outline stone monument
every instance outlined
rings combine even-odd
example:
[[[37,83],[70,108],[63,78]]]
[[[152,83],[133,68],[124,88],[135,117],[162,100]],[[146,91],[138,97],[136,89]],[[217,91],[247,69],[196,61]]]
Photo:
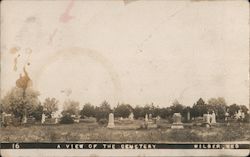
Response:
[[[215,124],[216,122],[216,116],[214,110],[211,116],[211,120],[212,118],[211,123],[211,124]]]
[[[131,120],[134,120],[134,115],[132,111],[129,116],[130,121]]]
[[[55,124],[58,124],[58,117],[55,117]]]
[[[109,115],[109,120],[107,128],[114,128],[115,127],[114,120],[114,115],[115,114],[111,113]]]
[[[183,128],[183,123],[181,121],[181,114],[179,113],[174,113],[173,118],[173,123],[171,127],[171,129],[183,129],[184,127]]]
[[[25,114],[22,120],[22,123],[25,124],[27,123],[27,116]]]
[[[188,110],[187,115],[187,121],[190,121],[190,112]]]
[[[153,119],[152,118],[152,114],[150,112],[149,116],[149,120]]]
[[[44,113],[43,112],[41,120],[41,124],[44,124],[45,120],[46,117]]]
[[[148,114],[146,114],[145,117],[145,122],[148,122]]]
[[[210,114],[203,114],[203,121],[205,122],[203,122],[207,128],[209,128],[211,124],[210,123],[210,118],[211,118]]]

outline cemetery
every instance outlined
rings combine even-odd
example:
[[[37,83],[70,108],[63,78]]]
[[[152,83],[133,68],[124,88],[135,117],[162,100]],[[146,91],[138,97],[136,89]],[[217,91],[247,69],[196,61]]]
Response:
[[[88,117],[82,118],[78,116],[72,116],[73,120],[72,123],[66,124],[62,124],[60,121],[60,117],[53,116],[48,118],[45,114],[42,114],[41,121],[37,123],[34,118],[23,118],[21,126],[11,126],[1,127],[0,132],[2,142],[19,142],[53,142],[70,141],[74,142],[79,141],[112,141],[135,142],[186,142],[233,141],[231,140],[249,141],[250,137],[250,127],[249,123],[230,121],[221,123],[216,121],[216,116],[215,112],[203,114],[203,117],[195,118],[190,119],[190,115],[189,111],[184,119],[181,113],[174,113],[170,121],[159,117],[159,116],[154,117],[152,114],[145,114],[145,116],[137,119],[134,118],[134,113],[131,112],[127,118],[120,117],[116,117],[112,112],[108,114],[108,120],[104,123],[99,123],[95,117]],[[10,120],[11,115],[7,114],[2,114],[2,122]],[[236,118],[244,117],[240,110],[236,113]]]
[[[221,97],[209,99],[206,103],[201,97],[193,106],[185,106],[181,104],[176,100],[172,105],[167,105],[163,107],[156,106],[152,103],[141,106],[133,106],[129,104],[118,104],[111,108],[111,106],[107,101],[103,101],[99,106],[95,106],[89,103],[84,104],[80,110],[80,102],[69,99],[59,105],[64,107],[59,111],[58,106],[60,102],[55,98],[46,98],[43,103],[39,101],[37,91],[25,87],[25,91],[18,88],[13,88],[10,93],[5,96],[1,101],[0,120],[1,124],[0,131],[0,138],[2,142],[58,142],[69,141],[67,142],[92,141],[147,142],[183,142],[236,141],[250,141],[249,109],[244,105],[236,105],[238,104],[227,105],[225,99]],[[21,99],[24,101],[19,101]]]

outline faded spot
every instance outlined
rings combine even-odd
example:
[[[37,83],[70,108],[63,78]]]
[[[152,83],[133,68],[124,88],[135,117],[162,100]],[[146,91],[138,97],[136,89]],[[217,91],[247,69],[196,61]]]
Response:
[[[14,54],[16,54],[20,49],[20,47],[15,46],[17,47],[12,47],[9,51],[9,53]]]
[[[24,71],[24,75],[23,77],[21,73],[20,76],[18,80],[16,82],[16,86],[23,89],[24,90],[28,89],[26,88],[32,86],[32,82],[29,76],[27,71],[26,70],[24,66],[23,71]]]
[[[25,22],[30,23],[32,23],[36,21],[36,17],[32,16],[30,17],[28,17],[25,21]]]
[[[60,22],[66,23],[70,21],[68,20],[70,20],[74,17],[70,15],[70,11],[71,11],[74,5],[74,0],[71,0],[65,10],[64,13],[62,13],[59,20],[60,20]]]

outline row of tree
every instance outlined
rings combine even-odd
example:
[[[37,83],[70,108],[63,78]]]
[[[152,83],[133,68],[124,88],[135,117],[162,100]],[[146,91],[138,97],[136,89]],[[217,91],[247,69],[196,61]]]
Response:
[[[204,113],[211,113],[214,111],[217,116],[217,119],[224,119],[227,111],[232,118],[237,111],[241,109],[247,116],[248,112],[248,108],[244,105],[231,104],[229,107],[226,103],[225,99],[221,97],[217,98],[212,98],[207,101],[207,103],[201,98],[191,107],[185,106],[177,101],[178,100],[174,101],[172,105],[168,107],[160,107],[153,104],[147,104],[143,106],[139,106],[133,107],[129,104],[118,104],[113,110],[107,101],[102,102],[99,106],[95,106],[87,102],[80,110],[80,102],[72,100],[68,100],[63,103],[63,111],[60,113],[64,116],[69,115],[81,116],[82,118],[89,117],[94,117],[98,120],[103,119],[107,119],[110,112],[114,112],[115,117],[120,117],[127,118],[132,112],[135,118],[145,117],[146,114],[152,114],[153,117],[159,116],[165,119],[171,118],[174,113],[180,113],[185,117],[189,111],[191,117],[198,117],[203,116]],[[31,89],[31,88],[26,90],[24,95],[22,89],[16,87],[11,90],[1,101],[1,113],[10,113],[16,117],[21,119],[25,116],[30,116],[34,117],[38,120],[41,120],[42,114],[45,113],[47,117],[52,117],[52,113],[58,111],[59,101],[55,98],[46,98],[42,104],[38,99],[39,93]]]

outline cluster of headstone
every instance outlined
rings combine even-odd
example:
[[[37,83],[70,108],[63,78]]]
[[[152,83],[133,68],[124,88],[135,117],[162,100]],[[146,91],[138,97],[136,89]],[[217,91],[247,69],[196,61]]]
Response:
[[[59,123],[60,115],[56,114],[57,113],[52,113],[51,118],[48,118],[43,112],[41,120],[41,124],[58,124]]]
[[[155,118],[152,117],[152,114],[146,114],[145,117],[143,125],[144,125],[144,128],[155,128],[157,127],[156,122],[156,121],[160,119],[160,117],[158,116]],[[109,116],[107,128],[115,128],[114,118],[114,114],[112,113],[110,113]],[[134,115],[135,114],[131,113],[128,118],[130,120],[134,120]]]

